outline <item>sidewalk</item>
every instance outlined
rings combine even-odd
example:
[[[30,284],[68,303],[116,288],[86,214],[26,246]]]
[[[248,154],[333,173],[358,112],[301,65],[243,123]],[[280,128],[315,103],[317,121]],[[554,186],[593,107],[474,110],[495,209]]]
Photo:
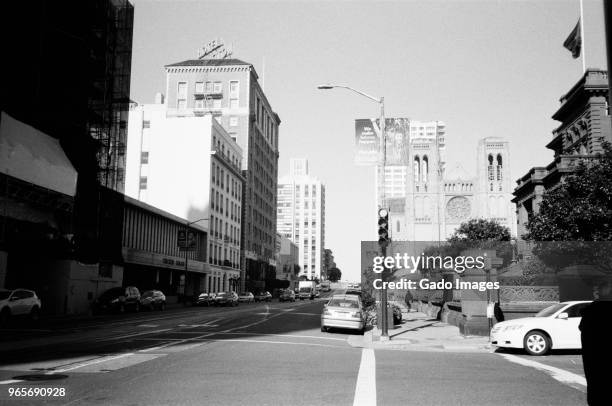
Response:
[[[460,334],[458,327],[432,319],[423,313],[413,311],[408,313],[403,313],[403,320],[401,325],[389,330],[389,339],[382,341],[380,335],[380,330],[376,328],[365,332],[363,336],[351,336],[348,343],[354,347],[411,351],[439,351],[462,352],[492,352],[488,337],[476,336],[464,336]]]

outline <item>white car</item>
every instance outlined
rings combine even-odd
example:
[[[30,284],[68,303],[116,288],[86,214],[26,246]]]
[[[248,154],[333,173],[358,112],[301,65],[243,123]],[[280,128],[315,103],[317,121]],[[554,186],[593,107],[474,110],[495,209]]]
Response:
[[[241,302],[249,303],[254,302],[254,295],[250,292],[241,292],[238,297],[238,301]]]
[[[29,316],[34,320],[38,320],[40,314],[41,302],[34,291],[23,289],[17,289],[13,290],[0,290],[0,323],[5,323],[13,316],[21,316],[25,315]]]
[[[515,319],[497,323],[491,331],[491,343],[497,347],[518,348],[524,348],[530,355],[543,355],[552,349],[581,349],[581,341],[579,328],[582,312],[592,301],[569,301],[552,305],[542,310],[533,317]]]

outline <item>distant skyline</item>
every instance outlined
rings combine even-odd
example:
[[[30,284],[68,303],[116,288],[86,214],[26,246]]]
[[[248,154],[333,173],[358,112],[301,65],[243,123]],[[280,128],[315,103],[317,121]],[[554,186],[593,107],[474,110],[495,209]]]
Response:
[[[289,172],[289,158],[308,158],[311,174],[326,184],[326,248],[332,249],[344,278],[359,280],[360,240],[375,240],[374,170],[370,167],[353,166],[354,118],[377,117],[377,104],[342,89],[322,91],[315,87],[323,83],[345,84],[378,97],[385,96],[386,117],[405,117],[421,121],[440,120],[446,123],[447,169],[459,162],[470,175],[475,174],[476,146],[480,138],[491,136],[503,137],[510,142],[511,177],[516,180],[532,167],[546,165],[552,160],[552,152],[544,147],[558,123],[550,118],[559,106],[559,100],[582,76],[582,63],[561,46],[579,18],[579,0],[539,1],[307,1],[167,1],[135,0],[131,99],[139,103],[153,103],[155,92],[165,92],[165,65],[197,57],[197,49],[216,37],[234,45],[234,57],[253,64],[273,108],[281,117],[279,177]],[[598,35],[602,24],[596,17],[601,0],[585,0],[585,26],[587,46],[587,66],[604,68],[603,37]]]

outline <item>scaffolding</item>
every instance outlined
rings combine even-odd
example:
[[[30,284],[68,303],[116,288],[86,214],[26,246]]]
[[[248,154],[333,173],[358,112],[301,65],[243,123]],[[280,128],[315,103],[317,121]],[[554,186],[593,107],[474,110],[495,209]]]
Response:
[[[97,160],[98,164],[98,180],[101,185],[120,192],[124,192],[124,186],[128,116],[130,101],[129,97],[130,85],[132,39],[134,9],[128,0],[95,0],[90,4],[94,9],[91,30],[92,43],[91,54],[91,80],[92,86],[89,99],[88,129],[90,136],[98,142]]]

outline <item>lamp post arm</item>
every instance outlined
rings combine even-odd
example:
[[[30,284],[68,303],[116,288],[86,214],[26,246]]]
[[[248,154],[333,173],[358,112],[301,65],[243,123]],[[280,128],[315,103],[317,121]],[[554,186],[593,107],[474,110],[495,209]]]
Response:
[[[333,87],[346,89],[354,92],[371,100],[381,104],[383,103],[383,98],[378,98],[370,95],[364,92],[360,91],[348,86],[342,85],[328,85],[332,87]]]

